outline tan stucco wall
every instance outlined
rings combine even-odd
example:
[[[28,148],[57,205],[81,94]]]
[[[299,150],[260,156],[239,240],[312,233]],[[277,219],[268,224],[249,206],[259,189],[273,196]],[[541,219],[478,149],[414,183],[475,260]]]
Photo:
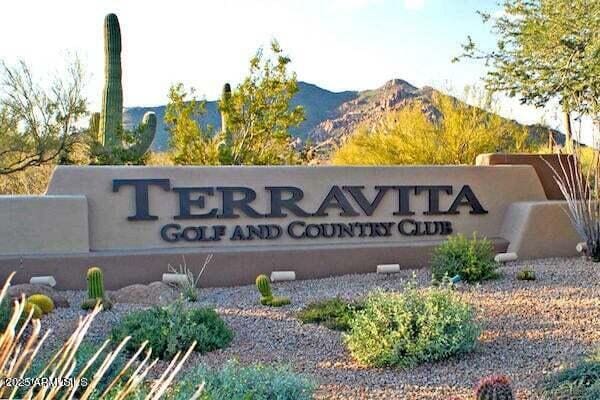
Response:
[[[510,242],[508,251],[517,253],[520,259],[528,259],[548,257],[554,257],[573,256],[577,255],[576,244],[582,240],[573,227],[567,213],[567,201],[546,201],[542,202],[520,202],[512,204],[507,211],[501,231],[501,236]]]
[[[295,186],[303,189],[305,197],[299,204],[307,210],[315,210],[333,185],[364,185],[366,197],[371,201],[375,194],[374,185],[452,185],[455,196],[464,184],[470,186],[488,213],[484,215],[471,215],[468,207],[462,207],[460,215],[422,216],[428,205],[427,193],[412,197],[411,204],[416,214],[412,218],[419,220],[451,220],[455,232],[470,234],[474,231],[489,237],[498,237],[504,216],[511,203],[523,201],[541,201],[546,199],[543,189],[532,166],[501,166],[485,167],[463,166],[383,167],[83,167],[61,166],[55,170],[47,193],[54,195],[76,194],[86,196],[89,206],[90,250],[149,249],[184,247],[204,248],[274,246],[289,245],[309,248],[315,245],[331,244],[404,243],[439,240],[440,236],[411,237],[398,235],[388,238],[340,238],[312,240],[294,240],[285,235],[273,242],[258,240],[249,241],[189,242],[168,243],[160,239],[159,230],[164,224],[176,222],[186,225],[224,224],[229,231],[234,225],[257,224],[286,224],[299,218],[309,223],[396,221],[402,218],[392,215],[397,206],[397,193],[387,193],[380,205],[372,216],[342,217],[333,209],[328,217],[249,218],[244,216],[232,220],[220,219],[173,221],[179,206],[177,194],[153,187],[149,191],[151,212],[160,218],[156,221],[128,221],[126,216],[134,214],[134,199],[132,187],[122,187],[118,193],[112,193],[112,179],[169,178],[172,186],[242,186],[254,189],[258,196],[253,205],[259,212],[267,212],[268,200],[264,186]],[[440,205],[442,209],[449,208],[454,196],[442,195]],[[219,202],[217,196],[207,199],[207,208],[217,206]]]
[[[57,253],[64,254],[89,252],[89,246],[88,211],[86,197],[79,195],[69,195],[67,196],[0,196],[0,255],[52,254]]]
[[[556,181],[556,174],[563,176],[566,171],[566,176],[570,178],[570,171],[574,171],[574,159],[572,155],[562,154],[537,154],[503,153],[490,153],[477,156],[476,161],[476,165],[486,166],[491,165],[531,165],[535,170],[539,178],[548,200],[564,200],[564,197]]]

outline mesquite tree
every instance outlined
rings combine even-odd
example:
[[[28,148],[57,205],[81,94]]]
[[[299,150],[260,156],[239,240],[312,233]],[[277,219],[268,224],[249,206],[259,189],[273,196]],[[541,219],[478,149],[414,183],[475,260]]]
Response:
[[[485,60],[490,69],[486,77],[487,88],[519,97],[522,103],[543,107],[551,100],[559,99],[565,119],[567,146],[571,146],[572,133],[571,124],[571,114],[588,115],[597,122],[600,117],[600,2],[596,0],[504,0],[501,4],[503,8],[500,17],[479,11],[485,23],[492,23],[492,30],[497,36],[496,48],[491,50],[481,49],[470,37],[463,46],[464,52],[458,59],[465,57]]]
[[[84,74],[80,61],[76,59],[68,65],[64,76],[57,77],[49,87],[45,88],[35,80],[28,66],[22,61],[13,67],[5,63],[0,63],[0,175],[6,175],[51,162],[64,154],[78,137],[79,132],[77,125],[86,114],[87,102],[83,94],[84,84]]]

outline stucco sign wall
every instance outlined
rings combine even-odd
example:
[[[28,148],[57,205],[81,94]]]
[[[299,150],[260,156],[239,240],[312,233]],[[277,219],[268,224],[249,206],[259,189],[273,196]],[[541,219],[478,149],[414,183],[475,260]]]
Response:
[[[545,200],[544,192],[533,169],[527,166],[495,167],[160,167],[58,167],[54,174],[47,193],[54,195],[84,195],[88,200],[90,250],[155,249],[181,247],[214,248],[290,245],[305,246],[331,244],[400,243],[437,240],[446,235],[459,232],[470,234],[475,231],[490,238],[499,236],[503,217],[509,205],[515,202]]]

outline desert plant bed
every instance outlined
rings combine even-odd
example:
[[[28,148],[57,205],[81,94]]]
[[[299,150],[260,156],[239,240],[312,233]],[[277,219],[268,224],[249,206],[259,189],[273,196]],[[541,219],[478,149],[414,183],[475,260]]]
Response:
[[[600,343],[600,267],[580,258],[560,258],[512,263],[499,268],[500,278],[478,284],[460,284],[454,290],[459,298],[472,306],[481,331],[475,349],[434,362],[427,362],[408,368],[380,368],[368,367],[353,359],[345,344],[344,337],[347,333],[330,329],[323,325],[300,322],[297,314],[307,305],[337,297],[350,302],[360,301],[375,289],[400,293],[410,280],[421,288],[431,287],[431,273],[430,269],[408,270],[389,276],[368,274],[272,284],[275,294],[290,297],[291,304],[276,308],[261,305],[255,285],[230,288],[200,289],[198,302],[184,305],[191,308],[213,307],[233,332],[233,338],[228,347],[202,354],[194,352],[184,367],[191,372],[200,366],[217,369],[234,360],[242,365],[249,365],[259,362],[269,365],[280,365],[313,377],[318,386],[314,397],[318,399],[445,399],[449,398],[472,399],[474,387],[483,376],[502,374],[510,378],[517,399],[543,399],[542,382],[558,371],[575,366]],[[87,295],[84,291],[63,291],[72,306],[57,309],[42,318],[43,329],[52,328],[51,343],[63,340],[71,331],[78,317],[85,314],[80,305]],[[89,340],[103,341],[127,314],[150,306],[115,302],[111,310],[99,314],[90,332]],[[536,281],[522,281],[515,277],[524,268],[534,270]]]

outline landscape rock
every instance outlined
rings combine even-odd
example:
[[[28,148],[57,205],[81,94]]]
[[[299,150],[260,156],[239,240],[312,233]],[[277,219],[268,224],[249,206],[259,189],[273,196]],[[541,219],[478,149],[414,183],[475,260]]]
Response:
[[[176,300],[179,296],[178,291],[174,288],[163,282],[153,282],[147,285],[137,284],[127,286],[111,293],[111,299],[118,303],[154,305],[166,305]]]
[[[69,303],[65,295],[62,294],[58,291],[49,286],[36,284],[31,284],[27,283],[23,284],[11,285],[8,292],[10,297],[14,299],[16,298],[20,298],[23,292],[27,297],[34,294],[41,294],[45,295],[49,297],[53,300],[55,307],[69,308]]]

